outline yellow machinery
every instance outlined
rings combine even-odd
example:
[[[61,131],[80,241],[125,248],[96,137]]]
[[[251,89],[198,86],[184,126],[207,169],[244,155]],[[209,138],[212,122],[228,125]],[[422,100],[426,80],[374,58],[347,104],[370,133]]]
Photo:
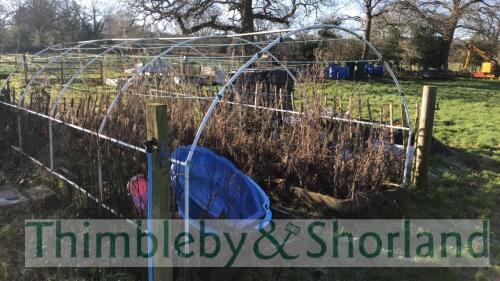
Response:
[[[464,64],[462,70],[464,73],[470,67],[472,52],[476,53],[481,56],[484,60],[481,67],[481,71],[475,72],[472,73],[473,77],[478,78],[488,78],[493,79],[499,70],[498,66],[498,62],[490,56],[485,52],[481,50],[472,44],[468,44],[467,52]]]

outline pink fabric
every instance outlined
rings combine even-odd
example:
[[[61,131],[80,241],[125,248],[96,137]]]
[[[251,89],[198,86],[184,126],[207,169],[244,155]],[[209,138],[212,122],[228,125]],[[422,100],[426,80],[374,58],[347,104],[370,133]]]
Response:
[[[141,174],[133,177],[127,184],[127,189],[129,193],[132,198],[134,205],[138,213],[143,217],[147,217],[148,194],[148,181],[146,176]]]

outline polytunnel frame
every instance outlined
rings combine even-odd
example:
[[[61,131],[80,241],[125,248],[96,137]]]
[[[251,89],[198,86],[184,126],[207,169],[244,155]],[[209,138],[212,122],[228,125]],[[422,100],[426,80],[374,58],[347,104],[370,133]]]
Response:
[[[287,73],[294,81],[294,82],[298,83],[298,81],[285,65],[271,53],[267,50],[264,50],[257,42],[253,42],[239,37],[240,36],[245,36],[262,34],[279,33],[277,32],[289,31],[288,30],[282,30],[267,32],[258,32],[241,34],[229,35],[213,35],[197,37],[188,37],[187,40],[182,41],[170,47],[158,55],[151,59],[145,64],[130,78],[127,81],[122,87],[110,106],[106,114],[104,119],[99,128],[99,133],[102,133],[107,122],[108,117],[112,112],[116,106],[120,99],[122,94],[126,92],[130,87],[131,85],[145,69],[153,64],[156,60],[160,59],[165,56],[176,48],[181,47],[189,43],[201,40],[221,38],[232,38],[248,43],[250,43],[256,47],[261,50],[258,52],[264,52],[270,55]],[[222,87],[225,87],[229,84],[225,83],[227,84]],[[231,82],[230,86],[233,86]]]
[[[109,117],[112,113],[114,109],[118,104],[122,96],[146,69],[159,59],[161,59],[177,48],[182,47],[186,47],[192,49],[206,59],[208,57],[196,48],[191,46],[183,46],[192,42],[209,39],[222,38],[232,38],[253,45],[261,51],[259,52],[265,52],[275,61],[280,64],[280,65],[295,82],[298,83],[296,78],[284,64],[271,53],[264,50],[257,42],[253,42],[237,36],[247,36],[251,34],[238,34],[236,35],[213,35],[198,37],[192,37],[175,44],[152,58],[138,70],[133,74],[121,88],[108,109],[103,119],[97,132],[97,142],[98,150],[97,154],[98,176],[98,185],[101,195],[101,201],[102,199],[102,192],[103,188],[102,175],[102,166],[99,147],[99,137],[103,132],[106,126]],[[270,32],[263,32],[268,33],[280,32],[278,31],[274,31]],[[262,34],[262,32],[257,32],[253,34]],[[234,88],[232,84],[230,86]]]
[[[288,32],[271,41],[268,45],[263,48],[256,42],[245,40],[260,49],[246,63],[237,70],[220,90],[214,98],[201,123],[197,131],[189,152],[188,156],[184,162],[180,162],[187,170],[185,177],[185,204],[187,208],[185,213],[186,221],[189,217],[189,166],[200,138],[209,120],[215,109],[225,95],[230,86],[234,87],[233,84],[236,79],[265,53],[270,54],[273,59],[286,69],[289,69],[279,61],[268,51],[273,47],[284,42],[284,39],[288,38],[298,33],[311,30],[328,28],[341,30],[352,35],[365,43],[384,65],[389,73],[396,86],[403,103],[408,127],[402,127],[399,129],[404,129],[409,131],[409,139],[411,139],[413,132],[410,120],[410,114],[408,109],[407,100],[395,75],[388,63],[373,45],[364,38],[349,30],[341,27],[327,24],[320,24],[294,29],[289,29],[269,31],[230,35],[216,35],[199,37],[169,38],[142,38],[120,39],[103,39],[78,42],[80,44],[68,48],[62,53],[52,58],[52,62],[60,58],[69,52],[87,44],[93,44],[105,41],[121,41],[136,42],[142,40],[148,40],[155,39],[159,41],[171,39],[172,40],[183,40],[153,58],[131,77],[127,81],[124,86],[120,89],[105,115],[98,132],[95,132],[73,124],[69,124],[55,118],[22,107],[22,103],[17,106],[12,104],[2,103],[17,109],[21,109],[30,113],[93,135],[97,136],[98,140],[102,138],[120,145],[140,152],[145,153],[145,149],[101,134],[109,116],[120,99],[120,97],[131,85],[137,78],[140,73],[157,59],[164,56],[177,47],[181,47],[195,41],[207,39],[220,38],[231,38],[244,39],[238,37],[261,34],[272,34]],[[407,144],[405,164],[403,179],[403,184],[406,184],[410,167],[410,163],[409,154],[411,145],[409,140]],[[46,168],[57,176],[66,181],[71,181],[54,171],[53,167],[49,168],[45,167],[42,163],[26,154],[22,152],[21,139],[19,148],[13,147],[17,151],[27,156],[38,164]],[[65,44],[61,44],[49,47],[32,56],[39,56],[46,52]],[[19,68],[18,65],[15,70],[11,72],[2,86],[2,90]],[[93,200],[109,210],[113,210],[103,204],[101,200],[91,196]],[[33,81],[47,66],[40,69],[27,86],[31,85]],[[358,120],[352,120],[353,122],[364,123],[371,123]],[[284,111],[289,113],[302,114],[302,113],[291,111]],[[343,121],[348,120],[343,118],[333,118]],[[81,189],[74,183],[72,183],[76,188]],[[114,49],[118,43],[110,47]],[[23,101],[26,94],[23,91]],[[186,228],[188,229],[188,225],[186,222]]]
[[[5,88],[15,74],[19,71],[20,67],[20,65],[16,65],[14,69],[8,74],[7,78],[3,81],[2,85],[1,90],[5,89]],[[59,46],[63,46],[65,44],[58,44],[60,45],[56,45],[45,48],[36,53],[31,56],[34,57],[38,57],[51,50],[55,50],[55,48]]]
[[[94,57],[85,64],[86,65],[81,66],[63,86],[57,97],[55,102],[51,108],[49,115],[52,118],[54,118],[54,114],[62,99],[65,94],[72,84],[87,68],[93,64],[98,60],[107,54],[127,45],[132,44],[143,41],[147,41],[156,40],[155,38],[140,38],[136,39],[123,40],[122,42],[108,47],[102,52],[94,55]],[[49,157],[50,169],[54,170],[53,161],[53,146],[52,119],[49,119]],[[102,199],[102,182],[100,179],[100,185],[101,201]],[[38,77],[38,73],[32,77],[32,80]],[[46,69],[53,61],[46,64],[45,67]],[[98,172],[101,173],[100,167]],[[167,41],[173,42],[171,39]],[[99,161],[99,154],[98,159]]]
[[[202,133],[215,109],[221,101],[229,87],[233,85],[234,81],[247,69],[261,57],[263,53],[270,53],[269,50],[278,44],[283,43],[285,39],[304,31],[327,28],[340,30],[350,34],[365,43],[385,66],[395,84],[403,104],[407,121],[409,134],[408,139],[412,138],[413,131],[411,127],[410,116],[406,98],[400,84],[390,66],[380,53],[369,41],[350,30],[330,24],[320,24],[300,28],[276,31],[271,33],[287,32],[286,34],[279,36],[265,47],[256,52],[246,63],[237,70],[220,90],[214,98],[212,103],[206,113],[197,131],[189,152],[185,161],[176,161],[185,168],[184,198],[185,212],[185,220],[189,220],[189,197],[190,189],[189,184],[190,164]],[[175,45],[153,58],[140,69],[143,70],[157,59],[164,56],[174,49],[195,41],[216,38],[226,38],[230,37],[243,36],[242,33],[237,35],[220,35],[206,36],[190,38]],[[137,78],[137,75],[133,75],[124,85],[111,105],[101,126],[98,132],[102,132],[106,123],[107,117],[111,113],[118,102],[121,96],[131,85]],[[409,156],[411,143],[407,143],[406,154],[403,177],[403,184],[407,184],[408,175],[410,167],[410,160]],[[189,228],[189,224],[185,223],[186,232]]]
[[[94,44],[101,41],[105,41],[103,40],[93,40],[80,42],[76,45],[68,48],[63,52],[55,56],[49,61],[40,68],[37,71],[31,78],[29,82],[25,86],[21,94],[17,103],[18,107],[23,107],[25,97],[29,93],[28,91],[39,76],[42,73],[46,70],[49,66],[58,61],[62,58],[67,54],[75,50],[78,50],[80,47],[91,44]],[[18,133],[18,143],[19,147],[22,151],[22,135],[21,120],[21,116],[19,113],[17,117]],[[50,169],[53,170],[52,162]],[[50,135],[50,139],[53,137]]]
[[[141,38],[119,39],[103,39],[78,42],[76,45],[63,49],[63,52],[52,57],[49,61],[39,68],[24,87],[18,101],[18,107],[22,108],[26,97],[31,87],[36,81],[36,80],[48,67],[62,59],[66,55],[86,45],[97,45],[99,42],[116,41],[120,42],[107,47],[99,46],[94,49],[105,49],[100,53],[90,56],[92,59],[85,64],[81,66],[63,86],[50,110],[48,117],[49,141],[49,167],[52,172],[54,168],[53,141],[53,122],[58,120],[54,118],[54,114],[62,98],[74,81],[91,65],[108,53],[125,46],[139,42],[146,41],[168,41],[174,44],[165,51],[151,59],[138,70],[127,82],[129,85],[126,84],[119,92],[105,115],[97,133],[97,142],[98,148],[100,136],[110,140],[112,139],[101,134],[105,127],[108,117],[119,101],[122,93],[126,91],[123,88],[128,88],[135,79],[157,60],[165,56],[173,50],[190,42],[204,39],[217,38],[231,38],[253,45],[262,51],[262,47],[256,42],[252,42],[248,40],[230,35],[213,35],[204,37],[193,37],[188,40],[184,40],[178,43],[174,42],[179,38]],[[97,153],[98,165],[98,183],[101,202],[103,198],[102,171],[99,149]],[[267,52],[271,58],[281,66],[295,82],[297,81],[294,75],[271,53]],[[22,151],[22,132],[20,115],[18,115],[18,147]],[[64,45],[61,44],[49,47],[33,55],[33,57],[38,56],[47,51]],[[185,46],[193,50],[204,58],[208,60],[207,56],[195,47],[191,46]],[[10,79],[10,77],[18,71],[18,66],[9,76],[2,87],[3,88]],[[84,131],[91,131],[75,125],[69,126]],[[142,152],[142,149],[134,149]],[[126,146],[132,148],[131,144]],[[118,139],[117,143],[122,144]]]
[[[412,131],[408,107],[406,99],[398,80],[387,62],[374,46],[364,38],[349,30],[344,28],[329,24],[319,24],[295,29],[286,33],[286,34],[279,36],[265,47],[255,54],[242,66],[234,74],[219,91],[206,113],[198,129],[185,162],[179,163],[185,167],[184,197],[185,215],[185,231],[189,232],[189,223],[186,221],[189,220],[189,200],[190,192],[189,187],[190,163],[192,160],[196,147],[198,146],[199,140],[209,120],[215,109],[225,95],[228,86],[232,85],[237,78],[247,69],[262,56],[262,53],[267,52],[272,48],[277,45],[284,42],[284,39],[288,38],[300,32],[318,29],[325,29],[325,28],[342,30],[354,36],[365,43],[385,65],[397,88],[402,100],[408,122],[409,136],[410,140],[412,136]],[[408,141],[406,155],[403,179],[403,184],[406,184],[408,171],[410,163],[409,159],[410,145],[410,141]],[[266,208],[270,206],[262,206]]]

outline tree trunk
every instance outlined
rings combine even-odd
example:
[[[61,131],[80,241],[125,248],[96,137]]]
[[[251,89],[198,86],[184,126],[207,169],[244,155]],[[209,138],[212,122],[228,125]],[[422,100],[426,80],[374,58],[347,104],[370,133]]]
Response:
[[[255,31],[254,22],[253,5],[253,1],[251,0],[241,0],[240,4],[241,6],[241,12],[240,10],[241,18],[241,32],[239,33],[250,33]],[[243,49],[244,53],[243,55],[247,55],[251,54],[254,50],[252,50],[252,46],[250,45],[246,45]],[[254,36],[245,36],[244,39],[251,41],[255,40],[254,39]]]
[[[240,4],[241,6],[241,33],[248,33],[253,32],[255,31],[254,26],[253,2],[252,0],[241,0]]]
[[[457,27],[461,14],[457,13],[454,13],[448,21],[446,25],[443,29],[443,38],[446,44],[445,43],[445,48],[443,56],[443,68],[448,71],[448,63],[449,55],[454,36],[455,31]]]
[[[370,41],[371,33],[372,19],[371,8],[370,8],[369,9],[367,4],[367,9],[365,15],[365,23],[364,36],[367,41]],[[369,52],[369,49],[367,44],[365,43],[363,47],[362,57],[362,61],[366,59]],[[368,2],[370,2],[370,6],[371,6],[371,1]]]
[[[449,57],[452,41],[453,40],[445,41],[445,49],[443,55],[443,68],[444,70],[448,70],[448,63]]]

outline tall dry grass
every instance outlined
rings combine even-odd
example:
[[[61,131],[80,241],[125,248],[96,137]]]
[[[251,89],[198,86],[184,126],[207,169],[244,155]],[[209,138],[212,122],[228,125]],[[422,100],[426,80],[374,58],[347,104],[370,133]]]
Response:
[[[354,123],[336,121],[323,117],[327,112],[319,96],[314,96],[314,88],[309,95],[302,96],[301,107],[303,111],[300,115],[246,107],[227,103],[219,104],[203,133],[200,144],[228,158],[266,189],[278,191],[294,186],[340,198],[355,199],[368,193],[381,189],[384,181],[400,179],[403,159],[396,157],[393,150],[382,144],[390,141],[390,132],[386,129],[361,126]],[[93,194],[99,194],[96,164],[99,156],[103,170],[104,199],[106,203],[127,214],[134,213],[132,208],[128,210],[122,206],[132,205],[126,190],[127,181],[135,175],[146,171],[145,156],[139,153],[64,126],[54,124],[54,152],[56,169],[64,168],[69,178],[80,184]],[[144,81],[140,81],[125,94],[110,118],[103,134],[140,146],[146,138],[145,107],[150,102],[167,103],[169,132],[171,151],[179,146],[191,144],[200,123],[211,102],[208,98],[214,96],[216,88],[192,86],[180,86],[160,81],[158,91],[154,91]],[[96,131],[116,93],[104,93],[99,96],[82,95],[78,98],[67,99],[58,107],[57,118]],[[23,113],[23,126],[24,146],[47,164],[48,149],[47,120],[32,121],[32,116]],[[236,91],[230,90],[224,100],[229,102],[238,100]],[[185,99],[178,95],[189,95],[208,99]],[[268,106],[279,107],[279,100],[275,99]],[[344,116],[345,112],[334,112],[332,116]],[[16,121],[14,114],[8,118]]]
[[[219,104],[203,133],[199,145],[209,148],[230,159],[246,173],[265,187],[277,189],[295,186],[337,197],[354,199],[367,193],[381,188],[384,181],[400,179],[403,159],[396,157],[393,149],[383,143],[390,142],[390,132],[386,129],[369,127],[323,118],[328,110],[322,105],[319,97],[311,95],[303,100],[303,111],[301,115],[295,115],[225,103]],[[210,100],[180,99],[172,98],[172,93],[180,91],[171,85],[163,85],[162,91],[153,94],[140,87],[127,94],[114,116],[109,133],[115,137],[128,139],[135,143],[141,143],[145,134],[144,108],[148,102],[161,102],[168,104],[169,126],[169,136],[171,136],[171,149],[192,143],[196,131],[211,101]],[[214,92],[194,86],[189,88],[184,86],[181,93],[202,97],[213,96]],[[225,98],[226,101],[236,100],[236,92],[229,92]],[[332,113],[338,117],[345,113]],[[147,94],[159,96],[153,98]],[[131,136],[130,129],[135,131]],[[116,134],[118,129],[122,134]]]

